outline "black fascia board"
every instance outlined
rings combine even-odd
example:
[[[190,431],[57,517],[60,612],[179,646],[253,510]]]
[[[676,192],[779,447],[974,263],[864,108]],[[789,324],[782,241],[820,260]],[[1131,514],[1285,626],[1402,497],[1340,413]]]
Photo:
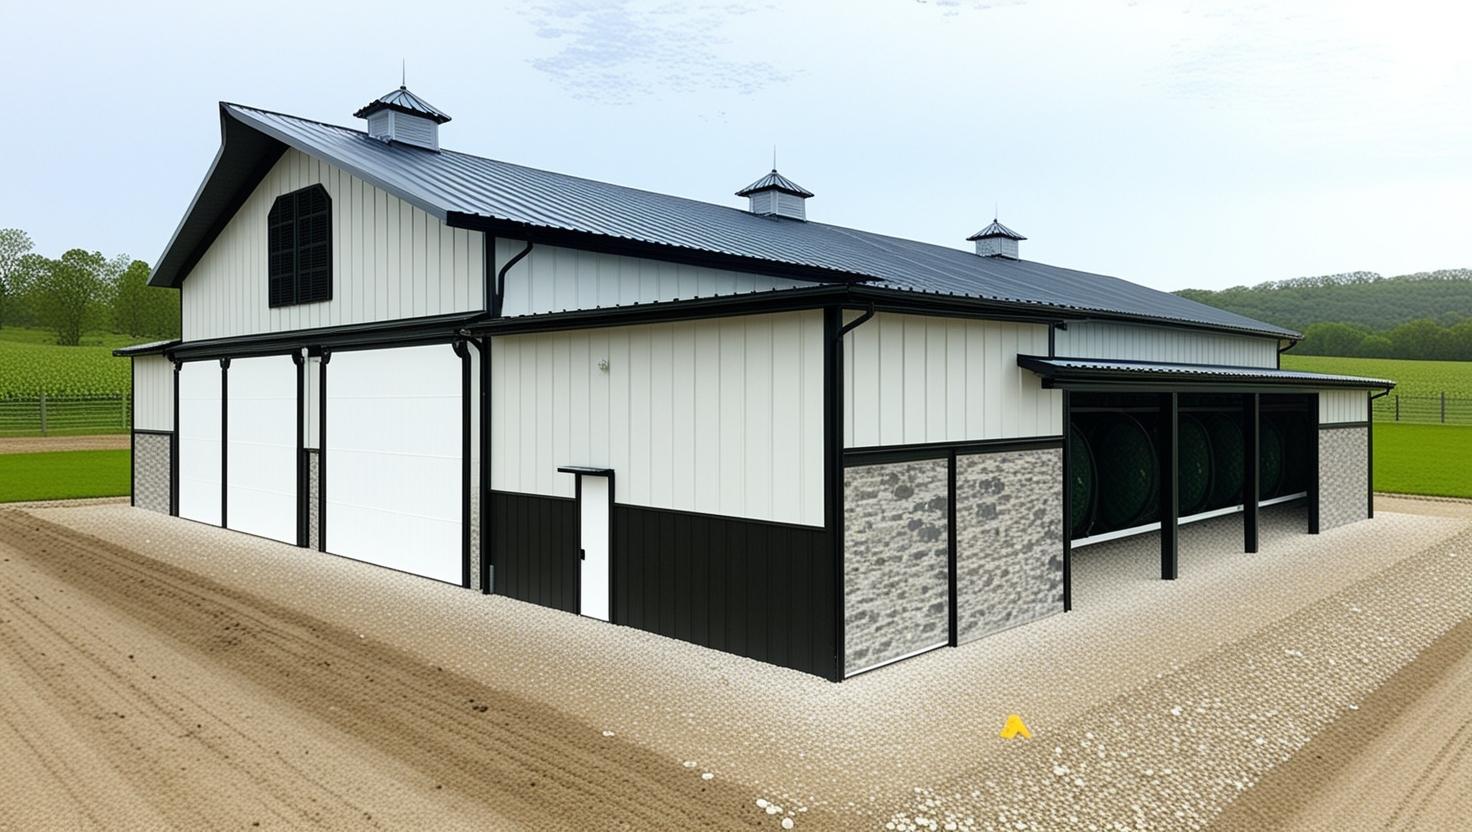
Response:
[[[310,347],[315,352],[320,348],[341,350],[373,345],[402,345],[437,342],[461,336],[469,324],[484,316],[484,312],[474,312],[406,319],[394,321],[364,323],[185,342],[169,350],[170,355],[182,358],[196,358],[280,354]]]
[[[1018,355],[1017,365],[1041,376],[1043,387],[1050,389],[1136,391],[1162,392],[1203,390],[1247,393],[1268,390],[1279,392],[1309,392],[1326,388],[1361,389],[1393,389],[1394,381],[1364,379],[1279,377],[1267,375],[1255,376],[1236,373],[1225,375],[1209,372],[1087,369],[1083,368],[1060,368],[1037,356]]]
[[[205,177],[148,279],[149,286],[177,288],[250,195],[288,148],[286,143],[233,118],[223,102],[220,106],[221,145]]]
[[[489,235],[528,241],[541,245],[551,245],[607,254],[627,256],[820,283],[848,284],[879,279],[841,270],[719,252],[571,229],[550,227],[456,211],[447,211],[445,221],[448,226],[484,232]]]
[[[767,290],[686,300],[664,301],[623,306],[483,319],[466,327],[474,334],[503,335],[770,313],[837,306],[858,309],[959,317],[1050,324],[1060,321],[1060,316],[1027,304],[1008,304],[944,295],[917,295],[913,292],[861,285],[828,284],[789,289]]]

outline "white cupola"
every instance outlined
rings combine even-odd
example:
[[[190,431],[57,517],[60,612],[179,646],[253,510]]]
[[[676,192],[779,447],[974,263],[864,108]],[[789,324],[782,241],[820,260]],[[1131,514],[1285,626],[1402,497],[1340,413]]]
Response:
[[[994,216],[993,222],[985,228],[966,238],[975,242],[976,255],[990,257],[1002,257],[1010,259],[1019,259],[1019,248],[1018,243],[1027,238],[1000,224]]]
[[[367,119],[369,136],[386,142],[397,142],[436,151],[440,150],[438,135],[439,125],[452,120],[449,116],[402,86],[380,97],[357,111],[355,117]]]
[[[805,221],[805,200],[815,195],[781,175],[775,167],[768,174],[737,192],[735,195],[749,197],[749,211],[754,214],[785,217]]]

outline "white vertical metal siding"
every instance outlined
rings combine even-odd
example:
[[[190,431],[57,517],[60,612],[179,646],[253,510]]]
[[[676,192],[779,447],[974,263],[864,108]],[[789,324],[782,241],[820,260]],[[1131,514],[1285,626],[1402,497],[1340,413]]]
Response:
[[[1368,420],[1368,393],[1364,390],[1321,390],[1318,394],[1320,424],[1328,424],[1354,422],[1364,422]]]
[[[717,296],[812,285],[808,282],[616,255],[539,244],[507,273],[502,312],[507,316],[628,305],[638,303]],[[523,241],[496,238],[494,275],[526,247]]]
[[[310,356],[307,360],[304,377],[305,391],[303,414],[305,424],[304,439],[304,447],[311,449],[320,449],[320,398],[321,356]]]
[[[282,156],[236,213],[182,283],[183,339],[193,340],[418,317],[483,309],[484,244],[481,232],[450,228],[425,212],[329,164],[292,149]],[[267,215],[276,197],[315,184],[322,184],[331,198],[333,300],[326,302],[269,308],[267,301]]]
[[[811,525],[823,524],[823,403],[822,316],[819,310],[672,323],[492,338],[491,464],[493,489],[572,497],[573,476],[555,471],[564,464],[613,468],[618,503]]]
[[[1278,339],[1188,329],[1107,322],[1079,322],[1057,331],[1055,338],[1055,354],[1064,357],[1112,359],[1276,368]]]
[[[1046,325],[881,313],[845,336],[844,432],[846,448],[1060,435],[1063,403],[1059,391],[1043,389],[1039,377],[1018,367],[1017,354],[1047,354]]]
[[[149,355],[132,358],[133,388],[133,429],[140,430],[171,431],[174,426],[173,402],[174,392],[173,364],[162,355]]]

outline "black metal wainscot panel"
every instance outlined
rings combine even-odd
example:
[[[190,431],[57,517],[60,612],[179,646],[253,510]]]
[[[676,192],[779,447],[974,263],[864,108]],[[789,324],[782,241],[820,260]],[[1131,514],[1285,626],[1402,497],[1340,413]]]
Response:
[[[614,622],[824,677],[831,675],[835,645],[834,622],[834,568],[828,534],[824,529],[616,504],[614,511]]]
[[[574,499],[493,491],[490,500],[490,550],[493,558],[495,593],[573,613],[578,611],[579,578],[578,505]]]

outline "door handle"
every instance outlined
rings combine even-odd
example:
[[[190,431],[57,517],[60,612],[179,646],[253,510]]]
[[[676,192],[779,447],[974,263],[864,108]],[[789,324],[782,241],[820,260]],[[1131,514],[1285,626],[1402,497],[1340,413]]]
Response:
[[[586,553],[585,549],[580,548],[579,552],[580,554],[580,560],[586,560]]]

